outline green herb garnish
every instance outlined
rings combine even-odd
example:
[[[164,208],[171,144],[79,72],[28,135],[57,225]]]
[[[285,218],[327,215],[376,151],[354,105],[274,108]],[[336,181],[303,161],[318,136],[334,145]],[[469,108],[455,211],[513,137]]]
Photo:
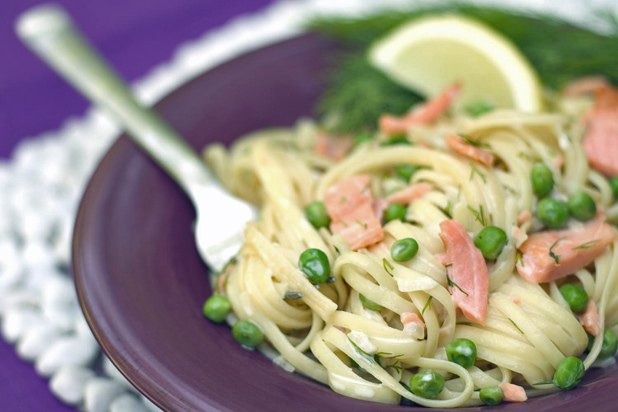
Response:
[[[356,351],[360,354],[362,358],[372,363],[376,361],[373,355],[365,351],[361,348],[348,336],[347,335],[347,339]]]
[[[433,299],[433,296],[429,296],[429,297],[423,307],[421,311],[421,315],[425,315],[424,314],[426,310],[430,306]]]
[[[388,259],[384,258],[383,257],[382,264],[383,262],[383,267],[384,269],[389,275],[394,276],[392,272],[394,268],[394,267]]]
[[[467,207],[474,217],[476,221],[478,221],[482,226],[486,226],[486,222],[484,214],[483,205],[479,205],[479,209],[474,209],[474,208],[468,205]]]
[[[450,287],[454,287],[467,296],[468,296],[468,293],[462,289],[459,285],[452,280],[448,275],[446,275],[447,281],[447,285]]]
[[[487,183],[486,177],[484,173],[480,171],[476,165],[472,164],[470,166],[471,172],[470,170],[469,180],[471,181],[475,175],[478,175],[484,183]]]
[[[595,239],[581,244],[577,246],[573,247],[573,250],[585,250],[591,248],[598,243],[599,243],[600,239]]]
[[[470,136],[466,134],[458,134],[464,141],[466,143],[472,146],[482,148],[491,149],[491,147],[489,144],[482,142],[477,139],[475,139]]]
[[[507,318],[518,331],[523,335],[525,335],[525,334],[517,325],[511,318]]]
[[[341,56],[325,91],[320,97],[317,108],[318,115],[327,116],[335,115],[332,130],[339,133],[354,133],[362,130],[368,133],[376,130],[379,118],[383,114],[402,115],[408,111],[411,106],[423,100],[420,96],[396,84],[387,78],[383,73],[372,67],[365,57],[362,51]]]
[[[559,264],[560,262],[560,256],[554,253],[554,249],[560,241],[564,240],[564,238],[559,238],[550,246],[549,251],[549,256],[553,259],[556,264]]]
[[[585,75],[602,74],[614,83],[618,83],[618,53],[609,52],[618,49],[618,17],[607,10],[599,11],[598,15],[605,20],[598,23],[605,29],[603,34],[570,23],[548,14],[521,12],[497,8],[460,4],[455,2],[437,6],[427,6],[404,12],[385,12],[361,18],[321,17],[310,22],[308,28],[337,41],[343,49],[326,91],[319,102],[318,109],[319,114],[339,113],[340,117],[333,128],[342,132],[356,132],[364,130],[375,130],[379,116],[384,113],[400,115],[424,98],[394,83],[370,65],[364,55],[371,44],[404,22],[430,14],[455,13],[474,18],[497,30],[514,43],[529,60],[538,73],[543,84],[557,90],[571,80]]]

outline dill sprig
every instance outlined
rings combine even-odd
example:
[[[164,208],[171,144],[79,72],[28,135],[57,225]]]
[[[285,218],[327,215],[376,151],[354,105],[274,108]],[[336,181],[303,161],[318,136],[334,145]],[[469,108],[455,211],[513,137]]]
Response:
[[[309,24],[309,28],[335,40],[341,44],[344,50],[325,92],[318,105],[318,113],[336,115],[335,128],[341,132],[355,132],[375,129],[379,116],[383,113],[401,114],[423,98],[391,81],[370,65],[366,58],[367,49],[376,40],[406,21],[430,14],[457,13],[477,19],[500,32],[512,41],[531,62],[545,86],[557,89],[572,79],[586,75],[599,74],[606,76],[611,82],[618,83],[618,53],[612,52],[618,49],[618,16],[607,12],[598,12],[605,30],[603,34],[573,24],[547,14],[517,12],[498,8],[451,3],[445,5],[424,7],[405,12],[388,12],[357,19],[325,17],[316,19]]]
[[[330,79],[328,86],[320,98],[317,109],[319,114],[335,116],[335,131],[345,134],[350,133],[373,132],[380,116],[383,112],[401,116],[414,104],[423,100],[420,96],[402,87],[390,80],[381,72],[372,67],[363,53],[349,53],[341,57]]]

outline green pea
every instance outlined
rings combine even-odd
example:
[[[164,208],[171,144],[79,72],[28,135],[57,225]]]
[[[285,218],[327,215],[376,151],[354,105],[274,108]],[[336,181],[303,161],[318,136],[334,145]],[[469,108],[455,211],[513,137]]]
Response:
[[[404,221],[407,213],[407,207],[401,204],[393,203],[388,206],[384,211],[383,216],[384,223],[394,220],[398,219]]]
[[[254,348],[260,344],[263,341],[264,337],[263,333],[259,327],[252,322],[248,320],[239,320],[233,325],[232,329],[232,333],[233,337],[236,341],[242,345],[250,348]]]
[[[305,215],[308,221],[317,229],[329,226],[331,221],[325,206],[323,202],[319,201],[315,201],[308,204],[304,209]]]
[[[479,392],[479,396],[481,401],[486,405],[496,405],[500,404],[503,400],[504,395],[502,389],[498,386],[493,386],[489,387],[482,388]]]
[[[406,182],[409,182],[411,178],[417,170],[421,169],[418,166],[410,164],[403,164],[396,166],[394,169],[395,175]]]
[[[564,202],[556,199],[546,198],[538,202],[536,210],[536,216],[547,228],[554,229],[559,229],[565,226],[569,217],[569,210],[568,205]]]
[[[493,260],[497,258],[500,254],[507,242],[507,235],[501,228],[494,226],[487,226],[480,231],[474,238],[474,244],[481,252],[486,259]]]
[[[577,386],[584,376],[585,368],[582,360],[573,356],[568,356],[561,361],[554,374],[553,381],[555,386],[563,390],[569,390]]]
[[[603,359],[613,357],[618,349],[618,338],[614,331],[610,329],[606,329],[604,330],[602,346],[600,352],[598,356],[599,359]]]
[[[494,106],[490,102],[483,100],[479,100],[472,102],[465,107],[465,111],[472,117],[478,117],[494,110]]]
[[[618,176],[614,176],[616,177],[611,177],[609,180],[609,184],[612,190],[614,200],[618,199]]]
[[[580,221],[587,221],[591,219],[595,216],[597,211],[595,202],[589,194],[583,191],[579,191],[569,197],[568,201],[568,205],[571,216]]]
[[[228,298],[223,295],[215,294],[210,297],[204,302],[203,309],[203,313],[205,317],[214,322],[219,323],[223,322],[227,316],[231,311],[231,304]]]
[[[409,260],[413,258],[417,253],[419,249],[418,243],[415,239],[411,238],[403,238],[394,242],[390,249],[392,259],[397,262],[404,262]]]
[[[322,250],[314,248],[308,248],[300,254],[298,264],[300,269],[305,275],[311,283],[316,284],[324,283],[328,281],[330,274],[330,264],[327,256]]]
[[[532,168],[530,174],[530,180],[534,194],[540,198],[547,196],[552,190],[554,185],[553,175],[552,172],[545,164],[541,163],[536,163]]]
[[[365,308],[369,310],[378,311],[382,309],[382,306],[371,300],[367,298],[362,294],[359,294],[359,297],[362,304]]]
[[[380,143],[380,146],[387,147],[385,146],[406,145],[412,145],[412,142],[408,139],[406,135],[394,135]]]
[[[410,377],[409,386],[414,394],[423,398],[434,399],[440,394],[444,387],[444,377],[438,373],[431,370],[422,370]]]
[[[589,298],[585,290],[582,286],[576,284],[568,283],[560,286],[559,290],[561,294],[573,312],[579,313],[585,310],[588,304]]]
[[[467,369],[475,364],[477,353],[477,349],[474,342],[465,338],[458,338],[448,343],[445,348],[449,361],[456,363]]]

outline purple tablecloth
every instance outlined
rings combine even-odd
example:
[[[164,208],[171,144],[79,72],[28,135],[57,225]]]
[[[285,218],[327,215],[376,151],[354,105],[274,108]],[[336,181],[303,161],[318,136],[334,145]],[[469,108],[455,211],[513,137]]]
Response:
[[[275,1],[272,0],[111,0],[88,1],[54,0],[55,3],[63,5],[75,19],[78,25],[127,80],[137,79],[159,64],[170,59],[174,50],[183,42],[196,38],[206,31],[221,26],[235,16],[257,10]],[[18,41],[13,30],[13,23],[18,15],[27,8],[44,2],[33,0],[1,0],[0,5],[0,158],[8,158],[20,139],[60,127],[67,117],[81,115],[88,106],[87,102],[47,68]],[[56,400],[48,390],[48,381],[37,376],[32,365],[19,359],[14,352],[14,348],[0,339],[0,411],[58,411],[71,410]]]
[[[235,16],[262,8],[274,0],[100,0],[88,1],[50,0],[55,3],[63,5],[75,19],[78,25],[126,79],[133,80],[142,76],[159,63],[169,60],[177,46],[183,42],[197,37],[206,31],[222,25]],[[14,21],[21,12],[32,6],[46,2],[37,0],[1,0],[0,5],[0,157],[7,158],[20,138],[36,135],[41,132],[58,128],[67,117],[82,114],[89,104],[46,67],[17,40],[13,28]]]

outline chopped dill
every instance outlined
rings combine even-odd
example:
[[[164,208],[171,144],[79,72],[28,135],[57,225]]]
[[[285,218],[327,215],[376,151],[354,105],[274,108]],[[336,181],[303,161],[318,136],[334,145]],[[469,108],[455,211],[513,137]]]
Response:
[[[447,283],[449,287],[454,287],[467,296],[469,296],[469,294],[465,291],[456,283],[448,276],[448,274],[446,275],[447,281]]]
[[[551,247],[549,251],[549,256],[553,259],[556,264],[559,264],[560,262],[560,256],[555,254],[552,249]]]
[[[525,335],[525,334],[517,325],[512,319],[507,317],[507,318],[518,331],[523,335]]]
[[[479,206],[478,210],[473,208],[472,207],[468,205],[467,207],[474,217],[476,221],[478,221],[481,225],[486,226],[486,220],[484,214],[483,205],[479,205]]]
[[[474,139],[470,136],[466,134],[458,134],[464,141],[466,143],[472,146],[480,148],[491,149],[491,147],[489,144],[482,142],[477,139]]]
[[[487,180],[485,174],[481,171],[480,171],[476,165],[472,164],[470,166],[471,169],[469,177],[470,182],[474,177],[476,175],[478,175],[484,183],[487,183]]]
[[[595,239],[581,244],[577,246],[573,247],[573,250],[585,250],[591,248],[597,244],[600,240],[601,239]]]
[[[559,238],[550,246],[549,251],[549,256],[553,259],[556,264],[559,264],[560,262],[560,256],[554,253],[554,249],[560,241],[564,240],[564,238]]]
[[[452,200],[449,199],[445,208],[444,209],[440,209],[450,218],[454,217],[453,216],[453,209],[454,205]]]
[[[428,309],[432,302],[433,298],[433,296],[429,296],[429,297],[423,307],[421,311],[421,315],[424,315],[425,311]]]
[[[373,363],[376,362],[373,355],[372,355],[360,348],[348,335],[347,338],[350,343],[353,347],[362,357],[368,361]]]
[[[516,255],[516,265],[523,267],[525,266],[523,259],[523,255],[521,251],[517,250]]]
[[[378,352],[373,356],[383,357],[393,359],[395,359],[399,358],[403,356],[403,354],[396,354],[396,355],[390,352]]]
[[[383,262],[382,260],[384,270],[389,274],[389,275],[394,276],[392,272],[394,270],[394,266],[385,258],[383,258]]]
[[[396,373],[400,375],[403,369],[401,362],[398,361],[393,364],[389,366],[393,369],[394,369]]]

